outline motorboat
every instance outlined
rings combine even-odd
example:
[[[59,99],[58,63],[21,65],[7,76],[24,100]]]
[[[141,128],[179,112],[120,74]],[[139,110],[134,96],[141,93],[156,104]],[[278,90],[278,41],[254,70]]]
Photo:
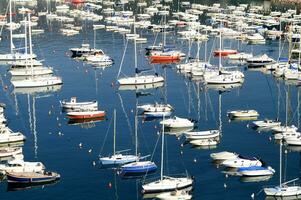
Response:
[[[285,139],[283,140],[294,139],[300,137],[301,137],[301,133],[296,131],[289,131],[287,132],[282,132],[274,134],[274,138],[277,140],[278,140]]]
[[[82,46],[77,48],[71,48],[70,50],[72,53],[72,57],[81,57],[86,55],[90,55],[99,54],[104,55],[104,52],[100,49],[90,48],[90,45],[88,44],[82,44]]]
[[[172,112],[168,111],[160,111],[158,112],[144,112],[144,116],[147,118],[158,118],[167,117],[171,116]]]
[[[176,191],[160,193],[161,194],[156,195],[156,198],[163,200],[180,200],[178,199],[184,200],[188,200],[192,199],[192,195],[187,192],[188,191],[182,190],[176,190]]]
[[[264,37],[258,33],[256,33],[251,35],[250,35],[246,37],[246,39],[249,44],[265,44],[266,41]]]
[[[173,107],[169,104],[164,104],[156,103],[154,104],[148,104],[138,105],[137,108],[142,110],[144,112],[160,112],[169,111],[169,112],[173,111]]]
[[[0,149],[0,158],[11,157],[12,157],[18,154],[22,154],[22,148],[18,147],[14,148],[13,147],[10,147],[6,148]]]
[[[259,115],[259,113],[255,110],[234,110],[232,111],[228,111],[227,114],[229,118],[249,118],[258,117]]]
[[[88,111],[88,110],[86,111],[79,111],[71,112],[67,112],[67,115],[69,119],[86,119],[101,118],[105,117],[106,114],[105,111],[94,110]]]
[[[3,174],[14,172],[43,172],[45,168],[45,166],[40,162],[27,162],[21,159],[14,159],[10,161],[9,161],[5,164],[0,164],[0,173]]]
[[[223,152],[213,153],[211,153],[210,156],[213,160],[229,160],[238,158],[239,155],[237,153],[225,151],[221,151]]]
[[[25,140],[26,138],[22,133],[18,132],[13,132],[10,128],[6,127],[2,127],[4,128],[0,129],[0,144],[10,143],[21,142]]]
[[[215,138],[220,136],[220,134],[219,130],[209,130],[207,131],[199,131],[185,132],[183,133],[187,140],[193,140],[206,139]]]
[[[189,141],[190,144],[196,146],[214,146],[218,144],[219,144],[219,140],[217,139],[213,139],[209,138],[211,139],[197,139]]]
[[[89,55],[85,57],[85,59],[88,63],[100,65],[106,66],[108,65],[112,65],[114,63],[112,58],[106,55],[102,54],[96,54],[94,55]]]
[[[294,146],[300,146],[301,144],[301,136],[296,136],[298,137],[291,137],[285,138],[285,142],[287,145]]]
[[[260,55],[252,57],[246,60],[247,63],[249,67],[260,67],[264,66],[268,64],[271,64],[277,62],[274,59],[269,57],[268,55],[264,54],[262,55]]]
[[[241,52],[240,53],[228,55],[228,58],[231,60],[235,60],[244,61],[253,57],[253,54]]]
[[[272,176],[275,172],[275,170],[269,166],[268,167],[256,166],[251,166],[249,167],[240,167],[238,168],[238,172],[243,176],[251,177],[256,176]]]
[[[292,125],[290,126],[276,126],[270,129],[272,130],[272,131],[277,133],[286,132],[293,132],[297,131],[298,128],[296,126]]]
[[[258,166],[262,166],[262,161],[255,157],[250,158],[244,157],[240,155],[237,158],[233,159],[229,159],[222,162],[221,164],[227,167],[236,168],[243,167]]]
[[[254,121],[252,122],[255,127],[263,127],[268,128],[278,126],[282,125],[280,124],[282,123],[277,120],[274,120],[266,119],[264,120]]]
[[[70,101],[68,101],[64,100],[60,101],[61,106],[63,109],[74,110],[97,110],[98,106],[98,102],[96,100],[92,101],[81,102],[77,102],[77,98],[75,97],[71,97]]]
[[[168,119],[163,120],[159,123],[167,128],[177,128],[192,127],[194,126],[194,122],[191,120],[184,118],[176,117],[175,115],[175,117]]]
[[[6,175],[8,184],[28,184],[41,183],[45,183],[54,182],[60,179],[60,174],[53,172],[48,171],[46,172],[7,172]]]

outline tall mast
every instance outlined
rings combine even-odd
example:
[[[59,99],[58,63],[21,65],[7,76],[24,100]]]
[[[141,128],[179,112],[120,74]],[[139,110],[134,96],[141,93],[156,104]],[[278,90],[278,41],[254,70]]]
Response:
[[[33,74],[33,61],[32,56],[33,58],[32,44],[31,29],[31,24],[30,13],[28,13],[28,25],[29,39],[30,56],[31,64],[32,76]]]
[[[137,54],[136,39],[136,33],[135,20],[135,16],[134,19],[134,25],[133,23],[134,27],[134,58],[135,72],[136,77],[138,72],[137,61]]]
[[[166,15],[164,15],[164,19],[163,28],[163,49],[166,44],[166,32],[165,28],[166,20]]]
[[[219,72],[220,72],[222,64],[221,63],[222,61],[221,58],[222,60],[221,55],[221,50],[222,46],[221,48],[222,44],[222,34],[221,29],[220,27],[220,32],[219,43],[219,47],[220,45],[219,50]]]
[[[9,16],[10,24],[10,44],[11,54],[13,54],[14,49],[13,40],[12,25],[12,0],[10,0],[9,3],[10,4],[9,7],[10,8],[9,11],[9,15],[10,17]]]
[[[27,63],[28,65],[27,60],[27,55],[28,53],[27,44],[28,46],[27,42],[28,44],[27,37],[27,24],[26,17],[24,17],[25,21],[24,29],[25,39],[25,57],[26,69],[27,67]]]
[[[164,159],[164,133],[165,135],[164,130],[164,122],[162,125],[162,137],[161,152],[161,174],[160,176],[162,182],[163,179],[163,175]],[[163,123],[165,120],[165,115],[163,115]]]
[[[115,155],[116,147],[116,109],[114,109],[114,132],[113,147],[113,155]]]
[[[279,185],[281,188],[282,182],[282,140],[280,140],[280,156],[279,163],[280,161],[279,174]]]
[[[136,110],[135,117],[135,155],[138,156],[138,129],[137,116],[137,112]]]

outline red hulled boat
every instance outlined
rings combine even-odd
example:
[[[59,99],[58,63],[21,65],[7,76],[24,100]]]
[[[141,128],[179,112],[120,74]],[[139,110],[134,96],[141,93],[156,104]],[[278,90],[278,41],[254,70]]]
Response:
[[[101,118],[105,117],[106,114],[105,111],[81,111],[79,112],[68,112],[67,115],[69,119],[88,119]]]
[[[237,54],[238,52],[237,50],[229,49],[221,49],[223,50],[218,49],[220,50],[215,50],[214,52],[214,56],[217,57],[221,56],[224,57],[225,57],[232,54]]]

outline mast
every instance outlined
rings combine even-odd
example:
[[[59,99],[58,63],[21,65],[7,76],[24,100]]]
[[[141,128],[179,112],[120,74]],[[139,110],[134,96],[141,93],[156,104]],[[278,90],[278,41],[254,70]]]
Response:
[[[135,155],[138,156],[138,128],[137,113],[137,94],[136,97],[136,106],[135,117],[134,122],[135,120],[135,126],[134,124],[135,128]]]
[[[27,61],[27,57],[28,53],[27,44],[28,43],[27,38],[27,26],[26,17],[24,18],[25,20],[24,30],[25,38],[25,57],[26,69],[28,64]]]
[[[162,125],[162,137],[161,152],[161,171],[160,178],[161,182],[163,179],[163,172],[164,162],[163,164],[164,160],[164,133],[165,135],[164,130],[164,122]],[[165,115],[163,115],[163,122],[165,119]]]
[[[281,188],[282,182],[282,138],[280,141],[280,154],[279,165],[280,163],[279,172],[279,185]]]
[[[134,59],[135,71],[135,75],[136,77],[138,73],[137,60],[137,54],[136,39],[136,33],[135,20],[135,16],[134,19],[134,25],[133,23],[134,27]]]
[[[10,46],[11,54],[13,54],[14,49],[13,40],[12,25],[12,0],[10,0],[9,3],[10,4],[9,7],[10,8],[9,11],[9,15],[10,17],[9,16],[10,24]]]
[[[33,74],[33,63],[32,54],[33,56],[32,44],[31,29],[31,24],[30,13],[28,13],[28,25],[29,39],[30,56],[31,64],[32,76]]]
[[[166,32],[165,28],[167,27],[165,27],[166,21],[166,15],[164,15],[164,19],[163,28],[163,50],[166,44]]]
[[[116,147],[116,109],[114,109],[114,132],[113,147],[113,155],[115,155]]]
[[[221,29],[220,27],[220,31],[219,44],[220,48],[219,49],[219,68],[218,66],[219,70],[219,74],[220,73],[222,64],[221,63],[222,61],[221,58],[222,60],[221,55],[222,46],[221,48],[222,44],[222,34]]]

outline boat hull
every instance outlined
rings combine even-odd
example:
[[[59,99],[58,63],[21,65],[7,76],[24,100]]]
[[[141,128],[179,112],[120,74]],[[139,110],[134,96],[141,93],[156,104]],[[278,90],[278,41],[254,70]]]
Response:
[[[105,111],[95,111],[93,112],[68,112],[67,115],[69,119],[77,120],[78,119],[88,119],[101,118],[105,117],[106,114]]]

